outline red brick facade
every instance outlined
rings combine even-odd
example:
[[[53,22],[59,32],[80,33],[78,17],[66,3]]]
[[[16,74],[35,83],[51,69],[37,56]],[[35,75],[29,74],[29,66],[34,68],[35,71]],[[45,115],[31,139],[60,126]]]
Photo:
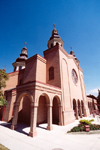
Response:
[[[88,107],[88,101],[86,95],[82,69],[79,66],[79,61],[73,55],[69,54],[64,50],[63,46],[63,42],[59,36],[59,40],[56,44],[56,38],[52,39],[52,37],[48,42],[49,49],[44,52],[44,58],[37,54],[26,60],[25,61],[25,68],[19,71],[10,73],[9,75],[9,79],[7,82],[7,86],[5,92],[8,103],[6,107],[4,116],[3,120],[8,122],[12,119],[11,129],[15,129],[17,126],[17,122],[22,122],[26,123],[30,125],[30,130],[29,135],[33,137],[37,135],[36,128],[37,124],[43,123],[47,123],[47,130],[53,130],[52,124],[55,123],[59,125],[65,125],[72,122],[80,117],[86,116],[90,115],[90,111]],[[52,79],[49,76],[50,67],[52,67],[54,74]],[[56,28],[52,34],[57,34]],[[73,74],[72,70],[75,70]],[[51,48],[50,46],[51,43]],[[76,79],[76,84],[75,82]]]

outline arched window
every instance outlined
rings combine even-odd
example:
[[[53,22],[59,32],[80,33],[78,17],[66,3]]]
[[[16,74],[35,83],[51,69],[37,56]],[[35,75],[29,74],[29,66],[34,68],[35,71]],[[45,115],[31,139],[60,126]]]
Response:
[[[19,66],[19,70],[23,69],[22,68],[22,66]]]
[[[49,80],[55,79],[54,78],[54,69],[55,68],[51,67],[49,69]]]

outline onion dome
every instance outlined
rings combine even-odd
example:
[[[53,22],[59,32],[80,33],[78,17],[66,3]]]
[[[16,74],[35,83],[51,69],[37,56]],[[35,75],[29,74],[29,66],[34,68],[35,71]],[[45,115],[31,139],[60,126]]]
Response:
[[[16,61],[17,62],[23,61],[27,60],[28,55],[27,54],[27,48],[25,46],[21,51],[20,57],[17,58]]]
[[[52,34],[49,40],[47,45],[49,49],[50,48],[51,48],[57,44],[60,44],[62,47],[64,43],[60,37],[56,28],[55,27],[55,23],[54,25],[54,29],[52,30]]]
[[[28,43],[24,42],[25,43],[25,47],[21,50],[20,58],[19,56],[13,64],[12,64],[14,68],[14,72],[25,68],[25,61],[26,61],[28,56],[27,53],[28,52],[26,46],[26,44]]]
[[[72,47],[69,48],[71,48],[70,55],[72,55],[74,58],[77,64],[78,66],[80,62],[79,61],[75,55],[73,49],[72,51]]]

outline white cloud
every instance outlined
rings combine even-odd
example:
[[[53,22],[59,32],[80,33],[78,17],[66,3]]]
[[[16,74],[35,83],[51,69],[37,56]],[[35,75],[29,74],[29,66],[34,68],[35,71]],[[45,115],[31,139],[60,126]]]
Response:
[[[97,96],[98,94],[98,89],[100,89],[100,88],[94,88],[96,89],[92,89],[87,92],[87,95],[91,94],[92,95]]]

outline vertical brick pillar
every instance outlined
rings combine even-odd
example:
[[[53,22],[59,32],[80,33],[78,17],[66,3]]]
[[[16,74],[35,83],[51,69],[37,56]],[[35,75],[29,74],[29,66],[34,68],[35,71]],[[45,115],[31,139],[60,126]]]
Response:
[[[37,135],[36,127],[37,123],[37,105],[36,107],[35,103],[31,103],[31,120],[30,129],[29,136],[33,137]]]
[[[80,104],[80,118],[82,118],[82,106]]]
[[[78,121],[78,106],[76,105],[75,110],[76,114],[76,118]]]
[[[15,106],[14,112],[14,116],[12,122],[11,129],[13,130],[17,128],[17,123],[18,115],[19,107],[20,103],[16,103]]]
[[[59,105],[59,125],[63,126],[61,125],[63,125],[62,116],[62,107],[63,106]]]
[[[49,103],[47,106],[47,121],[48,125],[47,126],[47,130],[53,130],[52,121],[52,105],[51,107]]]

